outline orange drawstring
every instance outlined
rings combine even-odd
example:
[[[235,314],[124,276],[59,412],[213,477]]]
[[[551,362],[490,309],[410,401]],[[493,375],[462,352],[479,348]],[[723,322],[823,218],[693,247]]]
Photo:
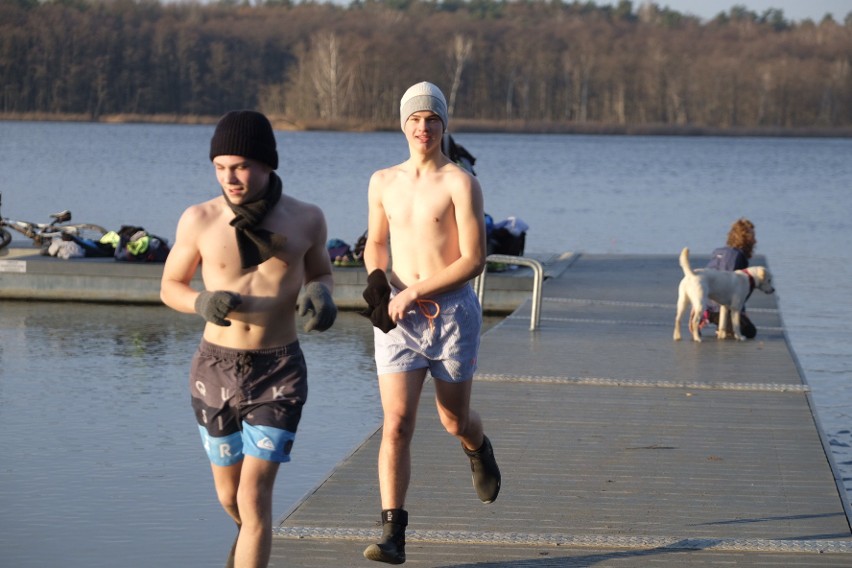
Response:
[[[440,307],[438,303],[432,300],[424,299],[419,299],[415,301],[423,316],[428,320],[431,333],[434,333],[434,320],[440,315]],[[431,314],[427,308],[430,304],[436,308],[434,314]]]

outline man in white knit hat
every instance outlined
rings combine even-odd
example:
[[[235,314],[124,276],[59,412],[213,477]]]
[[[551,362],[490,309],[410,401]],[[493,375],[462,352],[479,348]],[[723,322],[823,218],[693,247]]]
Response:
[[[369,307],[363,314],[374,323],[375,353],[384,418],[379,467],[383,533],[381,541],[366,548],[365,558],[393,564],[405,563],[404,536],[408,518],[404,503],[411,475],[410,445],[414,432],[418,403],[428,370],[434,379],[437,406],[442,425],[459,440],[471,464],[473,483],[481,502],[492,503],[498,495],[501,479],[490,441],[484,434],[480,416],[470,408],[472,380],[476,366],[482,318],[479,302],[469,283],[485,266],[486,249],[482,192],[477,180],[442,153],[441,143],[448,124],[447,104],[441,90],[425,81],[408,88],[400,102],[401,126],[411,151],[408,161],[373,173],[370,181],[368,235],[363,258],[369,275],[364,297]]]

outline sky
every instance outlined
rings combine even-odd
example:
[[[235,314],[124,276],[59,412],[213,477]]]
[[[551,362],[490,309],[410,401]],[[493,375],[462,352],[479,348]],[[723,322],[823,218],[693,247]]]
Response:
[[[817,23],[822,20],[826,13],[831,13],[836,21],[842,23],[848,13],[852,11],[852,0],[678,0],[655,0],[654,3],[661,7],[667,7],[678,12],[697,16],[703,20],[710,20],[722,11],[728,13],[733,6],[740,5],[760,15],[768,9],[777,9],[782,10],[786,20],[796,22],[809,18]],[[602,0],[595,3],[599,5],[618,3],[614,0],[610,2]],[[633,0],[634,9],[642,4],[642,0]]]

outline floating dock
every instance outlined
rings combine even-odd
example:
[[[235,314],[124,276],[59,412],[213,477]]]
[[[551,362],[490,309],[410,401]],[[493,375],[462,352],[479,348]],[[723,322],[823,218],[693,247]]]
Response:
[[[413,472],[406,508],[409,512],[406,567],[541,568],[576,566],[852,566],[852,538],[849,509],[811,408],[810,394],[788,342],[775,298],[755,291],[747,309],[759,332],[751,341],[716,340],[706,328],[704,342],[672,341],[677,285],[682,275],[676,256],[572,255],[569,267],[544,282],[540,326],[530,332],[530,300],[483,336],[472,406],[481,414],[503,474],[502,492],[491,506],[480,503],[472,487],[468,461],[456,440],[444,432],[437,418],[430,382],[425,386],[413,446]],[[380,429],[346,458],[317,488],[283,516],[275,529],[271,567],[352,567],[380,565],[362,558],[362,550],[380,537],[377,459]],[[694,255],[693,264],[702,267],[708,258]],[[783,295],[783,281],[775,284]]]
[[[111,258],[86,258],[64,259],[40,255],[34,247],[12,247],[0,250],[0,300],[68,301],[83,302],[158,304],[163,265],[159,263],[118,262]],[[522,268],[491,274],[486,279],[486,310],[495,313],[509,313],[531,295],[533,284],[529,269]],[[361,295],[367,283],[367,273],[363,266],[349,267],[334,267],[334,300],[341,309],[361,309],[367,306]],[[571,262],[572,254],[546,254],[536,258],[543,266],[546,278],[556,276]],[[198,274],[191,284],[199,289],[204,288]]]

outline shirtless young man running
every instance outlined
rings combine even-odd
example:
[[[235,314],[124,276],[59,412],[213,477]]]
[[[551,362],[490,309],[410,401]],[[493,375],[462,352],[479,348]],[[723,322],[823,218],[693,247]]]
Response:
[[[337,311],[332,299],[332,269],[326,246],[326,224],[320,208],[283,194],[281,180],[276,174],[278,156],[273,130],[265,115],[251,111],[233,111],[220,120],[211,141],[210,156],[223,194],[187,209],[179,220],[175,242],[164,266],[160,295],[166,305],[182,313],[196,313],[207,321],[200,346],[194,355],[190,375],[190,393],[203,443],[210,459],[218,501],[237,524],[239,533],[228,564],[240,567],[266,567],[271,553],[272,496],[279,464],[288,461],[307,392],[307,373],[296,330],[296,305],[301,315],[311,314],[304,329],[324,331],[333,324]],[[200,264],[205,290],[199,293],[189,285]]]
[[[401,125],[409,146],[410,158],[401,164],[375,172],[370,180],[368,234],[364,257],[369,277],[364,296],[369,305],[366,314],[374,324],[375,350],[384,420],[379,459],[379,481],[381,497],[383,534],[380,543],[370,545],[363,553],[367,559],[396,564],[405,563],[404,534],[409,514],[403,509],[411,473],[410,447],[415,427],[417,408],[427,371],[435,378],[436,403],[443,427],[460,441],[470,460],[474,485],[480,499],[487,504],[495,500],[500,488],[500,473],[479,415],[470,408],[471,386],[476,363],[482,319],[479,302],[469,283],[484,268],[486,253],[482,191],[476,179],[448,159],[441,151],[441,142],[448,123],[447,108],[443,93],[434,85],[425,81],[409,88],[401,99]]]

